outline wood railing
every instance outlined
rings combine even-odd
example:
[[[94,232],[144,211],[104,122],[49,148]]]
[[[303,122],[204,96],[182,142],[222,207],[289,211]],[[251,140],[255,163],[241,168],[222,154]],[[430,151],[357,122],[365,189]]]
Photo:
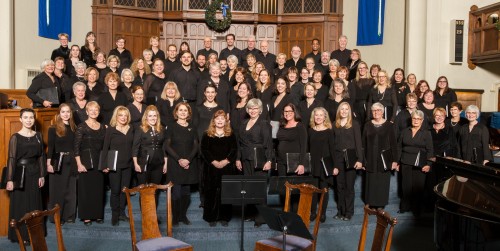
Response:
[[[500,29],[499,31],[500,2],[480,8],[475,5],[471,7],[469,14],[468,52],[469,66],[470,68],[474,68],[478,64],[500,61]]]

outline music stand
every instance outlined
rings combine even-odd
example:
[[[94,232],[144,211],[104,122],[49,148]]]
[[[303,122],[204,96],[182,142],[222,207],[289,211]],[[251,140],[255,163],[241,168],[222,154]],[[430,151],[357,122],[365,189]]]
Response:
[[[291,184],[295,184],[293,185],[305,183],[313,185],[317,187],[317,179],[312,176],[273,176],[271,177],[270,177],[268,194],[276,194],[285,195],[286,191],[285,187],[285,183],[288,181]],[[293,190],[291,194],[297,194],[301,192],[297,190]]]
[[[283,237],[282,248],[283,251],[286,251],[286,235],[289,234],[300,237],[306,239],[313,240],[313,237],[298,214],[274,209],[264,206],[258,205],[257,207],[260,213],[263,217],[266,223],[271,229],[282,232]]]
[[[244,209],[246,204],[267,204],[267,176],[253,176],[231,175],[223,175],[221,183],[221,204],[226,204],[241,205],[241,231],[240,250],[244,250],[243,246],[244,240],[244,220],[245,214]]]

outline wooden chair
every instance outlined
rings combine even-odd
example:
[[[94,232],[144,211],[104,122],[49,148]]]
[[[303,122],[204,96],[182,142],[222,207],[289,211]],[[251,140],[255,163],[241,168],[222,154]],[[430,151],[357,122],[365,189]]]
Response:
[[[170,182],[169,184],[165,185],[148,184],[129,189],[125,188],[122,190],[126,195],[127,202],[132,243],[132,250],[136,251],[165,250],[169,250],[184,251],[193,250],[192,246],[179,240],[172,238],[172,219],[171,196],[171,187],[174,185]],[[156,211],[156,207],[155,194],[157,189],[165,190],[167,194],[167,201],[166,205],[167,213],[167,237],[162,237],[158,223],[158,219]],[[131,202],[131,194],[139,191],[140,199],[142,222],[142,237],[140,241],[137,241],[134,218],[133,215],[133,206]]]
[[[327,192],[327,188],[319,189],[312,185],[303,183],[295,185],[285,182],[286,190],[286,197],[284,209],[285,213],[290,211],[290,205],[292,190],[297,189],[300,191],[300,198],[297,213],[301,218],[305,225],[305,226],[309,227],[310,223],[311,208],[313,196],[320,193],[320,199],[316,215],[317,215],[314,225],[314,229],[312,235],[315,239],[311,240],[305,239],[297,236],[287,235],[286,242],[286,250],[301,250],[314,251],[316,248],[317,235],[319,230],[320,220],[322,213],[324,197]],[[282,250],[283,245],[282,244],[283,238],[281,234],[280,235],[266,239],[257,241],[255,247],[254,251],[277,251]]]
[[[375,230],[374,235],[371,251],[381,251],[383,246],[385,233],[388,226],[390,226],[385,244],[385,251],[389,251],[391,246],[392,240],[392,236],[394,227],[397,223],[397,219],[392,217],[386,212],[382,209],[370,209],[369,205],[365,205],[364,210],[364,216],[361,234],[359,243],[358,247],[358,251],[364,251],[365,249],[366,238],[368,226],[368,221],[369,215],[376,215],[377,219],[377,222]]]
[[[37,210],[27,213],[17,222],[14,218],[10,222],[10,226],[15,229],[15,233],[16,233],[21,251],[26,251],[24,241],[20,232],[19,227],[24,224],[26,227],[29,235],[30,241],[32,247],[32,251],[48,251],[47,244],[45,238],[44,216],[54,215],[54,218],[56,231],[56,235],[58,244],[58,251],[66,251],[64,244],[62,235],[62,231],[60,221],[60,208],[57,203],[54,208],[50,210],[42,211]]]

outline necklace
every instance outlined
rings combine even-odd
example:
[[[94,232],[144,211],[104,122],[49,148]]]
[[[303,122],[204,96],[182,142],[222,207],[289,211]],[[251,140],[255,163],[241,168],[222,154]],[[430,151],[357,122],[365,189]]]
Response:
[[[182,126],[185,127],[188,125],[188,122],[180,122],[178,119],[177,123]]]

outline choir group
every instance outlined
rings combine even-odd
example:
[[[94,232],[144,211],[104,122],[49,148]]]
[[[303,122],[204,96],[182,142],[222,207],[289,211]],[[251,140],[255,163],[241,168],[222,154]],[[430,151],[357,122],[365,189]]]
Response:
[[[86,225],[103,223],[106,186],[110,189],[111,223],[114,227],[129,218],[125,213],[126,201],[122,188],[141,184],[173,182],[172,197],[173,224],[192,224],[186,215],[191,199],[191,188],[198,188],[204,220],[211,226],[227,226],[231,218],[231,205],[221,204],[221,177],[228,174],[277,176],[313,176],[316,187],[333,189],[337,212],[333,219],[350,221],[354,213],[354,184],[357,176],[363,176],[363,202],[374,208],[382,208],[388,204],[391,175],[398,175],[398,185],[401,199],[399,214],[411,211],[418,215],[426,203],[432,203],[432,187],[450,175],[445,168],[432,163],[434,156],[451,156],[475,163],[483,164],[492,160],[487,127],[477,121],[481,112],[473,104],[465,109],[465,118],[460,115],[463,109],[445,76],[438,77],[434,91],[425,80],[418,80],[414,73],[406,76],[403,69],[397,67],[391,75],[377,64],[369,65],[361,59],[361,51],[347,49],[347,38],[341,35],[338,49],[332,52],[320,50],[320,40],[312,39],[312,51],[302,58],[302,48],[293,46],[290,59],[285,53],[271,54],[268,41],[260,41],[260,49],[256,48],[255,36],[249,36],[246,49],[235,48],[235,34],[226,35],[227,47],[219,52],[213,50],[211,37],[204,39],[202,48],[195,54],[184,41],[179,47],[171,43],[165,52],[159,49],[159,37],[151,37],[150,46],[139,58],[133,58],[122,37],[116,38],[116,47],[107,53],[100,50],[94,33],[88,32],[83,46],[68,46],[68,35],[59,34],[61,46],[53,51],[51,58],[43,61],[40,74],[34,78],[27,92],[35,108],[58,107],[59,111],[48,133],[48,152],[44,152],[42,134],[34,130],[35,112],[28,108],[20,110],[22,129],[10,138],[7,171],[7,188],[10,192],[10,219],[20,219],[26,212],[44,208],[41,191],[47,179],[49,185],[48,206],[61,205],[63,223],[74,223],[77,217]],[[263,223],[254,206],[249,206],[256,228]],[[16,241],[15,233],[9,229],[9,240]],[[317,202],[313,204],[312,212],[316,212]],[[322,222],[327,219],[323,209]],[[28,236],[25,228],[21,234]]]

